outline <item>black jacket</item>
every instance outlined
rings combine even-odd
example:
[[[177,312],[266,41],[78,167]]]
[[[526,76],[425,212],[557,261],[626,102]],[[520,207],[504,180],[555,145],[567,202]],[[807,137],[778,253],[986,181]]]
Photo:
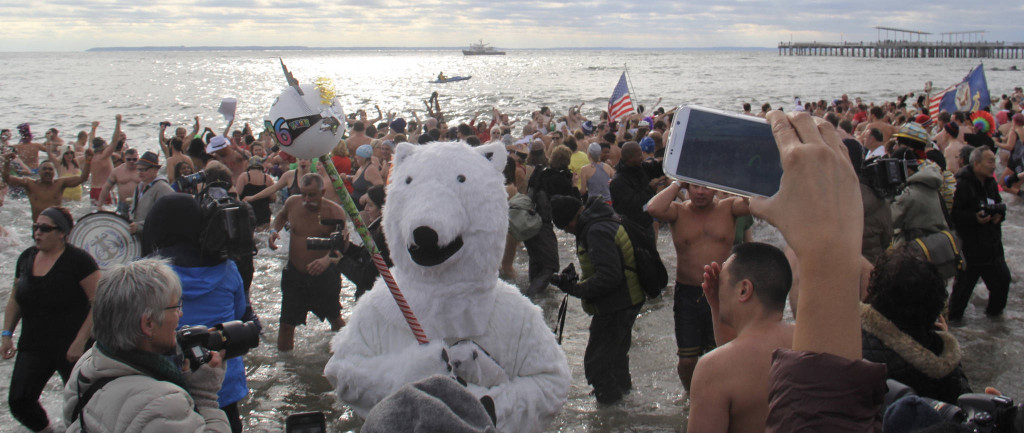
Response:
[[[1002,203],[995,178],[989,178],[982,182],[974,173],[971,165],[963,167],[956,175],[957,181],[951,216],[954,226],[962,241],[962,249],[968,266],[991,263],[1004,256],[1001,234],[1001,222],[997,224],[993,223],[979,224],[975,216],[981,209],[982,204],[990,199],[997,203]],[[1005,210],[1002,215],[1005,221]]]
[[[653,227],[653,218],[643,209],[647,202],[656,194],[649,184],[651,179],[643,165],[636,167],[631,167],[620,162],[610,183],[610,190],[614,211],[623,217],[635,222],[646,229]]]
[[[528,182],[528,186],[531,197],[535,204],[537,210],[545,223],[550,223],[551,217],[550,199],[556,195],[562,195],[576,198],[580,198],[579,190],[573,184],[572,180],[573,174],[567,169],[563,169],[557,170],[550,167],[537,166]]]
[[[630,290],[623,266],[623,254],[615,238],[627,235],[618,222],[607,220],[616,216],[611,207],[605,203],[601,197],[593,197],[586,203],[577,223],[577,253],[581,267],[581,281],[566,292],[583,300],[584,310],[590,314],[604,314],[621,310],[644,302],[645,296],[641,290]]]

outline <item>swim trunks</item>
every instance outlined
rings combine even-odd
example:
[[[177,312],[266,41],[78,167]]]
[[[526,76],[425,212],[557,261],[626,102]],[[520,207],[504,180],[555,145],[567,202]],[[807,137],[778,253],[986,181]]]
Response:
[[[280,322],[296,326],[306,324],[306,317],[308,312],[312,312],[322,321],[339,316],[341,309],[339,298],[341,285],[340,278],[340,273],[334,264],[318,276],[313,276],[300,271],[289,261],[283,270],[281,280],[282,300]]]
[[[91,199],[98,202],[102,188],[92,187],[89,191]],[[107,205],[112,204],[112,199],[110,195],[104,198],[103,204]]]
[[[676,282],[673,308],[675,323],[675,332],[677,344],[677,356],[684,358],[693,358],[698,357],[710,351],[716,347],[710,307],[704,295],[703,289],[699,286],[688,285]]]

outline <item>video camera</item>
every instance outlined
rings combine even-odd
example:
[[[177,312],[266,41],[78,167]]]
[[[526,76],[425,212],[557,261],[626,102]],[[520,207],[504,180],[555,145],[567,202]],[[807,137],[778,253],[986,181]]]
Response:
[[[345,235],[341,230],[345,223],[343,219],[324,219],[320,221],[321,225],[334,226],[338,229],[330,234],[328,238],[312,237],[307,238],[306,245],[307,249],[312,250],[330,250],[343,251],[346,249],[348,242]]]
[[[198,185],[206,182],[206,175],[205,171],[199,171],[190,175],[178,177],[177,182],[180,191],[186,191],[195,189]]]
[[[893,158],[875,158],[867,161],[861,170],[860,182],[872,188],[879,196],[890,200],[900,194],[906,185],[907,177],[907,170],[918,166],[917,162],[908,160]]]
[[[225,359],[241,356],[259,345],[259,326],[253,321],[244,322],[236,320],[220,324],[211,329],[205,326],[186,326],[177,331],[176,336],[177,341],[183,352],[185,359],[189,360],[191,370],[195,371],[203,364],[208,363],[212,358],[211,352],[226,350]]]
[[[1014,404],[1013,398],[980,393],[960,394],[956,405],[925,397],[917,396],[923,401],[938,412],[943,421],[961,424],[976,432],[1024,433],[1024,411],[1019,404]],[[886,381],[889,391],[885,394],[885,407],[889,406],[901,398],[912,395],[917,395],[913,389],[895,380],[890,379]]]

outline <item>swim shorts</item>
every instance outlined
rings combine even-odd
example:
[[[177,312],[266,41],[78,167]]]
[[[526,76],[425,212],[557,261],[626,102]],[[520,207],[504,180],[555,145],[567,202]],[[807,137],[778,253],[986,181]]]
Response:
[[[675,332],[677,344],[677,356],[684,358],[693,358],[698,357],[710,351],[716,347],[710,307],[701,287],[683,284],[676,281],[673,308],[675,323]]]
[[[313,276],[300,271],[289,261],[283,270],[281,280],[282,300],[280,322],[296,326],[306,324],[306,317],[308,312],[312,312],[322,321],[339,316],[341,309],[339,298],[341,285],[340,278],[340,273],[334,264],[318,276]]]
[[[99,200],[100,195],[102,188],[93,187],[89,189],[89,193],[92,200]],[[107,205],[112,203],[112,199],[109,194],[104,200],[103,204]]]

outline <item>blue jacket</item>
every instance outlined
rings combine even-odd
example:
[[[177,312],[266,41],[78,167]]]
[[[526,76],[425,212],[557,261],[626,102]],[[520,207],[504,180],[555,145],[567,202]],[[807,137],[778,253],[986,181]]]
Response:
[[[195,325],[212,326],[226,322],[241,319],[245,311],[246,301],[242,279],[234,262],[227,260],[216,264],[198,263],[183,257],[185,254],[173,247],[158,251],[161,255],[172,258],[172,268],[181,279],[182,291],[183,315],[179,321],[180,326]],[[218,404],[222,407],[238,401],[248,394],[245,375],[245,369],[242,356],[227,360],[224,381],[218,395]],[[197,257],[199,253],[195,251],[193,257]]]

